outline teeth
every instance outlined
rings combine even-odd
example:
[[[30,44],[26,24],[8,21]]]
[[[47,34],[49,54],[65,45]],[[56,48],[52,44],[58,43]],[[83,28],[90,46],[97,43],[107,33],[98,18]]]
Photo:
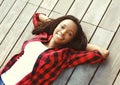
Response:
[[[57,35],[58,38],[63,39],[62,35],[60,35],[62,34],[58,32]]]
[[[59,31],[57,34],[62,35]]]

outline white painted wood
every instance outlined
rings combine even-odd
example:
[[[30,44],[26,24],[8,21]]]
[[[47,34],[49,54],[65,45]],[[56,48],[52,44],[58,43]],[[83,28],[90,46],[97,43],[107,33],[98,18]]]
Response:
[[[63,14],[55,12],[52,12],[50,15],[51,18],[55,19],[59,17],[64,16]]]
[[[110,1],[111,0],[93,0],[93,1],[85,16],[83,19],[83,21],[96,25],[98,24],[104,13]]]
[[[65,15],[68,10],[74,1],[75,0],[59,0],[59,1],[56,6],[55,5],[54,11],[62,14]]]
[[[43,0],[29,0],[29,2],[27,2],[38,6],[40,5],[40,4]]]
[[[39,8],[36,13],[43,13],[47,15],[45,16],[48,16],[50,12],[51,11],[40,7]]]
[[[117,28],[118,24],[119,26],[120,20],[120,0],[112,0],[112,4],[111,2],[110,6],[107,11],[101,23],[100,22],[100,26],[108,30],[113,31],[115,32]]]
[[[85,33],[88,40],[89,41],[94,32],[96,28],[96,27],[97,26],[93,25],[83,22],[79,23],[81,24],[82,28]]]
[[[44,0],[42,4],[41,3],[41,7],[45,8],[46,9],[52,10],[55,5],[56,4],[58,0]]]
[[[0,6],[1,6],[4,0],[0,0]]]
[[[116,76],[116,75],[118,72],[120,68],[120,51],[119,53],[120,49],[120,42],[119,44],[120,40],[120,36],[119,38],[120,34],[120,27],[116,35],[111,44],[109,48],[110,54],[107,61],[104,65],[101,65],[96,74],[92,82],[91,81],[91,85],[96,85],[96,83],[99,85],[112,85],[113,82]]]
[[[76,0],[71,8],[68,13],[68,15],[73,15],[79,19],[81,19],[85,13],[90,4],[92,0]]]
[[[96,70],[95,69],[97,66],[97,64],[93,65],[83,64],[85,65],[81,65],[77,66],[69,81],[68,80],[68,84],[66,85],[90,85],[88,84],[94,72],[92,72]]]
[[[99,26],[95,33],[90,43],[92,43],[98,45],[103,48],[107,48],[114,34],[115,33],[108,30],[103,29],[105,28],[99,28]],[[103,43],[104,43],[104,44],[103,45]]]
[[[52,85],[66,85],[67,80],[68,82],[69,77],[72,72],[74,68],[70,68],[72,69],[67,69],[63,71],[57,79],[57,80],[54,81]]]
[[[20,0],[16,1],[16,2],[10,11],[7,15],[4,20],[0,25],[0,36],[1,34],[0,39],[0,44],[1,42],[4,38],[5,36],[12,26],[16,21],[16,20],[19,16],[19,15],[22,10],[22,8],[23,10],[26,3]]]
[[[114,84],[115,85],[120,85],[120,74],[119,74]]]
[[[11,8],[15,1],[16,0],[4,0],[4,1],[2,0],[0,1],[2,2],[3,1],[3,3],[1,3],[0,9],[0,25],[2,21],[7,14],[7,13]]]

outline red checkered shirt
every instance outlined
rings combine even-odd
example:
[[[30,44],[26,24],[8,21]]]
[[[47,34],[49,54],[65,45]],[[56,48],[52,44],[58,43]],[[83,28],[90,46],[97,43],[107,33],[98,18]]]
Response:
[[[101,54],[97,51],[78,51],[68,48],[51,48],[49,49],[48,49],[39,55],[33,68],[32,72],[28,73],[28,75],[27,75],[16,84],[17,85],[50,85],[59,75],[64,69],[73,67],[81,64],[88,63],[93,64],[104,61],[104,59]],[[27,43],[30,42],[34,41],[38,41],[38,40],[44,43],[44,42],[48,42],[51,38],[52,37],[48,35],[48,34],[44,32],[45,33],[42,33],[36,36],[32,39],[28,40],[23,43],[22,49],[20,53],[13,56],[11,59],[6,65],[2,71],[2,73],[3,73],[10,69],[13,64],[24,54],[24,49]]]

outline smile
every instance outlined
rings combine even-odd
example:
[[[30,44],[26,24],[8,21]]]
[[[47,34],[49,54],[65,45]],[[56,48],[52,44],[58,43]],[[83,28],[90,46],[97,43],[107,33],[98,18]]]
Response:
[[[56,34],[57,38],[58,38],[62,40],[64,39],[64,38],[60,32],[59,32]]]

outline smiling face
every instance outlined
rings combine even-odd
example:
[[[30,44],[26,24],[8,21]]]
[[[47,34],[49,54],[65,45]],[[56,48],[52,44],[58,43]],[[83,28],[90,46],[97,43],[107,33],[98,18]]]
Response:
[[[62,22],[58,24],[53,33],[53,38],[52,39],[54,42],[54,44],[59,45],[64,45],[71,41],[75,36],[77,31],[77,27],[75,23],[71,20],[69,19],[65,19],[67,20],[63,20]]]

